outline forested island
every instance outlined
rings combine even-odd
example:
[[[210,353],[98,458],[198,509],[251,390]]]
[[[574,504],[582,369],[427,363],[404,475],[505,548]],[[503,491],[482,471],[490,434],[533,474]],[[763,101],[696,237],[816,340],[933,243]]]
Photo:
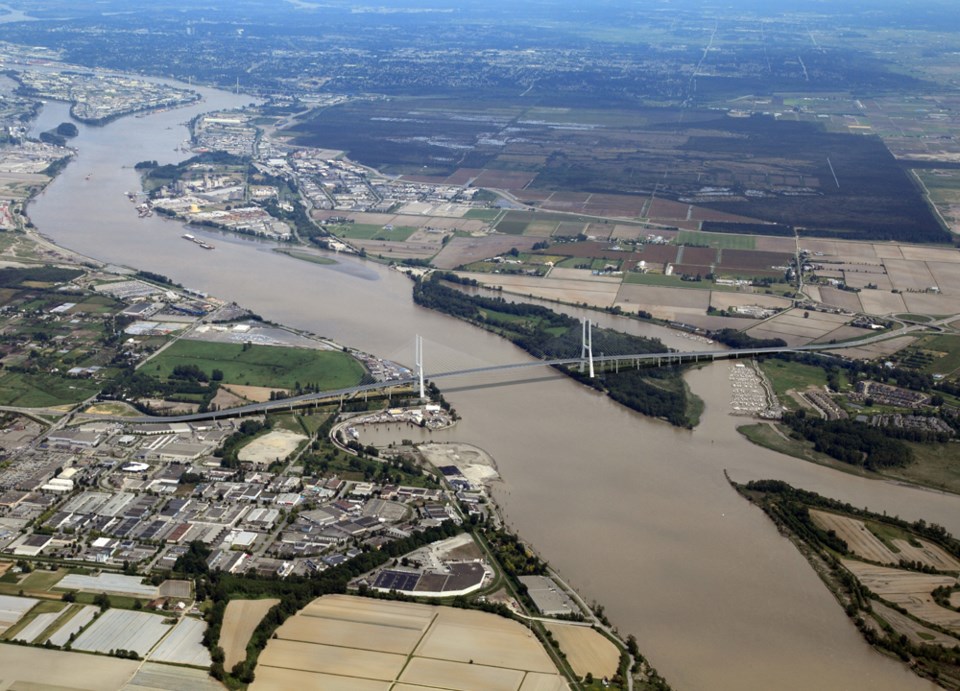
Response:
[[[419,305],[451,315],[503,336],[535,357],[546,359],[575,358],[581,355],[581,323],[572,317],[554,312],[546,307],[468,294],[446,284],[447,274],[436,273],[417,282],[413,293],[414,301]],[[662,419],[678,427],[692,428],[697,424],[702,404],[686,387],[681,376],[683,367],[673,366],[656,367],[645,366],[621,371],[598,371],[595,379],[572,368],[557,368],[574,379],[605,393],[614,400],[642,414]],[[592,334],[594,353],[652,353],[667,352],[668,348],[659,340],[634,336],[608,329],[594,328]]]

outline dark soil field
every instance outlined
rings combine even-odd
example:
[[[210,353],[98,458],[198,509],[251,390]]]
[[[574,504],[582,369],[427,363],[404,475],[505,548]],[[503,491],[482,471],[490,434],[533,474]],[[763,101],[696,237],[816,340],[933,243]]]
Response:
[[[791,254],[772,252],[766,252],[751,250],[724,249],[721,253],[720,266],[727,269],[734,268],[768,270],[773,266],[786,266],[792,258]]]
[[[716,249],[712,248],[694,247],[686,246],[683,251],[682,261],[687,264],[706,265],[708,266],[716,262],[718,253]]]
[[[695,229],[697,224],[733,223],[731,230],[788,235],[796,226],[802,234],[865,240],[908,240],[912,242],[945,242],[947,238],[911,178],[877,136],[830,132],[813,122],[789,121],[768,116],[732,117],[712,111],[657,109],[600,112],[571,108],[562,113],[562,127],[551,120],[559,115],[530,105],[499,100],[425,99],[395,99],[384,101],[361,101],[323,110],[295,127],[296,144],[344,149],[354,159],[387,172],[454,182],[509,189],[527,202],[563,211],[613,217],[662,219],[666,224]],[[511,234],[524,232],[511,218],[500,230]],[[768,228],[757,221],[780,224]]]

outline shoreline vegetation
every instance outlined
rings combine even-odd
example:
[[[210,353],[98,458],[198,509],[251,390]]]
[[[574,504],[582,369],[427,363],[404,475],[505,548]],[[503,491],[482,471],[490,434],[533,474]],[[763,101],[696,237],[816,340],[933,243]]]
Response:
[[[417,281],[413,290],[414,301],[419,305],[442,312],[504,337],[533,356],[551,359],[579,357],[580,352],[581,324],[578,320],[537,305],[509,302],[502,299],[470,295],[450,286],[450,277],[458,284],[465,281],[450,274],[433,273],[427,278]],[[644,415],[664,420],[675,426],[691,429],[698,423],[704,405],[685,385],[681,377],[684,367],[668,366],[598,372],[595,378],[571,368],[556,368],[577,381],[604,393],[616,402]],[[645,353],[667,352],[662,341],[625,334],[608,329],[594,328],[592,337],[594,351],[609,353]]]
[[[942,527],[919,520],[911,523],[898,517],[878,514],[773,480],[762,480],[739,484],[727,476],[727,480],[740,495],[764,511],[781,533],[797,547],[869,644],[883,654],[900,660],[919,676],[948,689],[960,689],[960,631],[952,614],[960,611],[952,597],[959,589],[955,581],[960,565],[960,542]],[[932,586],[930,576],[943,574],[947,583],[953,578],[954,586]]]

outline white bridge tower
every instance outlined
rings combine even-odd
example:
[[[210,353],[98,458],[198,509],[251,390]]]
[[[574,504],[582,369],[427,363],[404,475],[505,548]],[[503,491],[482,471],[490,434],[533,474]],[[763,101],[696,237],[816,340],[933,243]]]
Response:
[[[580,371],[583,372],[584,362],[588,363],[589,377],[594,379],[595,375],[592,345],[592,320],[587,320],[582,323],[582,332],[581,355]]]
[[[419,389],[419,396],[421,400],[426,400],[425,391],[423,360],[423,344],[422,337],[418,335],[415,338],[415,359],[416,377],[418,381]]]

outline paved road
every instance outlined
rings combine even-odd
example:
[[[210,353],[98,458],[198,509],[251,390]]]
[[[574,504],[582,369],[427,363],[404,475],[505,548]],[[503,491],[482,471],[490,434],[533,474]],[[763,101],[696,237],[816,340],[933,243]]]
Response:
[[[790,347],[734,349],[723,351],[700,351],[680,352],[676,351],[599,356],[593,358],[595,364],[613,363],[628,366],[654,362],[658,365],[704,360],[728,359],[785,353],[830,351],[864,346],[902,336],[920,330],[928,330],[931,325],[938,325],[947,319],[922,325],[916,324],[891,332],[872,336],[852,342],[818,344]],[[412,386],[418,383],[416,376],[403,379],[370,383],[329,391],[301,395],[280,400],[245,405],[226,410],[175,416],[155,416],[121,417],[76,415],[82,418],[139,424],[164,422],[168,423],[191,422],[231,418],[246,415],[253,415],[276,410],[290,410],[316,404],[321,401],[346,398],[362,392]],[[435,373],[424,376],[427,380],[436,380],[488,373],[528,369],[538,367],[579,365],[582,361],[579,357],[505,364]]]

